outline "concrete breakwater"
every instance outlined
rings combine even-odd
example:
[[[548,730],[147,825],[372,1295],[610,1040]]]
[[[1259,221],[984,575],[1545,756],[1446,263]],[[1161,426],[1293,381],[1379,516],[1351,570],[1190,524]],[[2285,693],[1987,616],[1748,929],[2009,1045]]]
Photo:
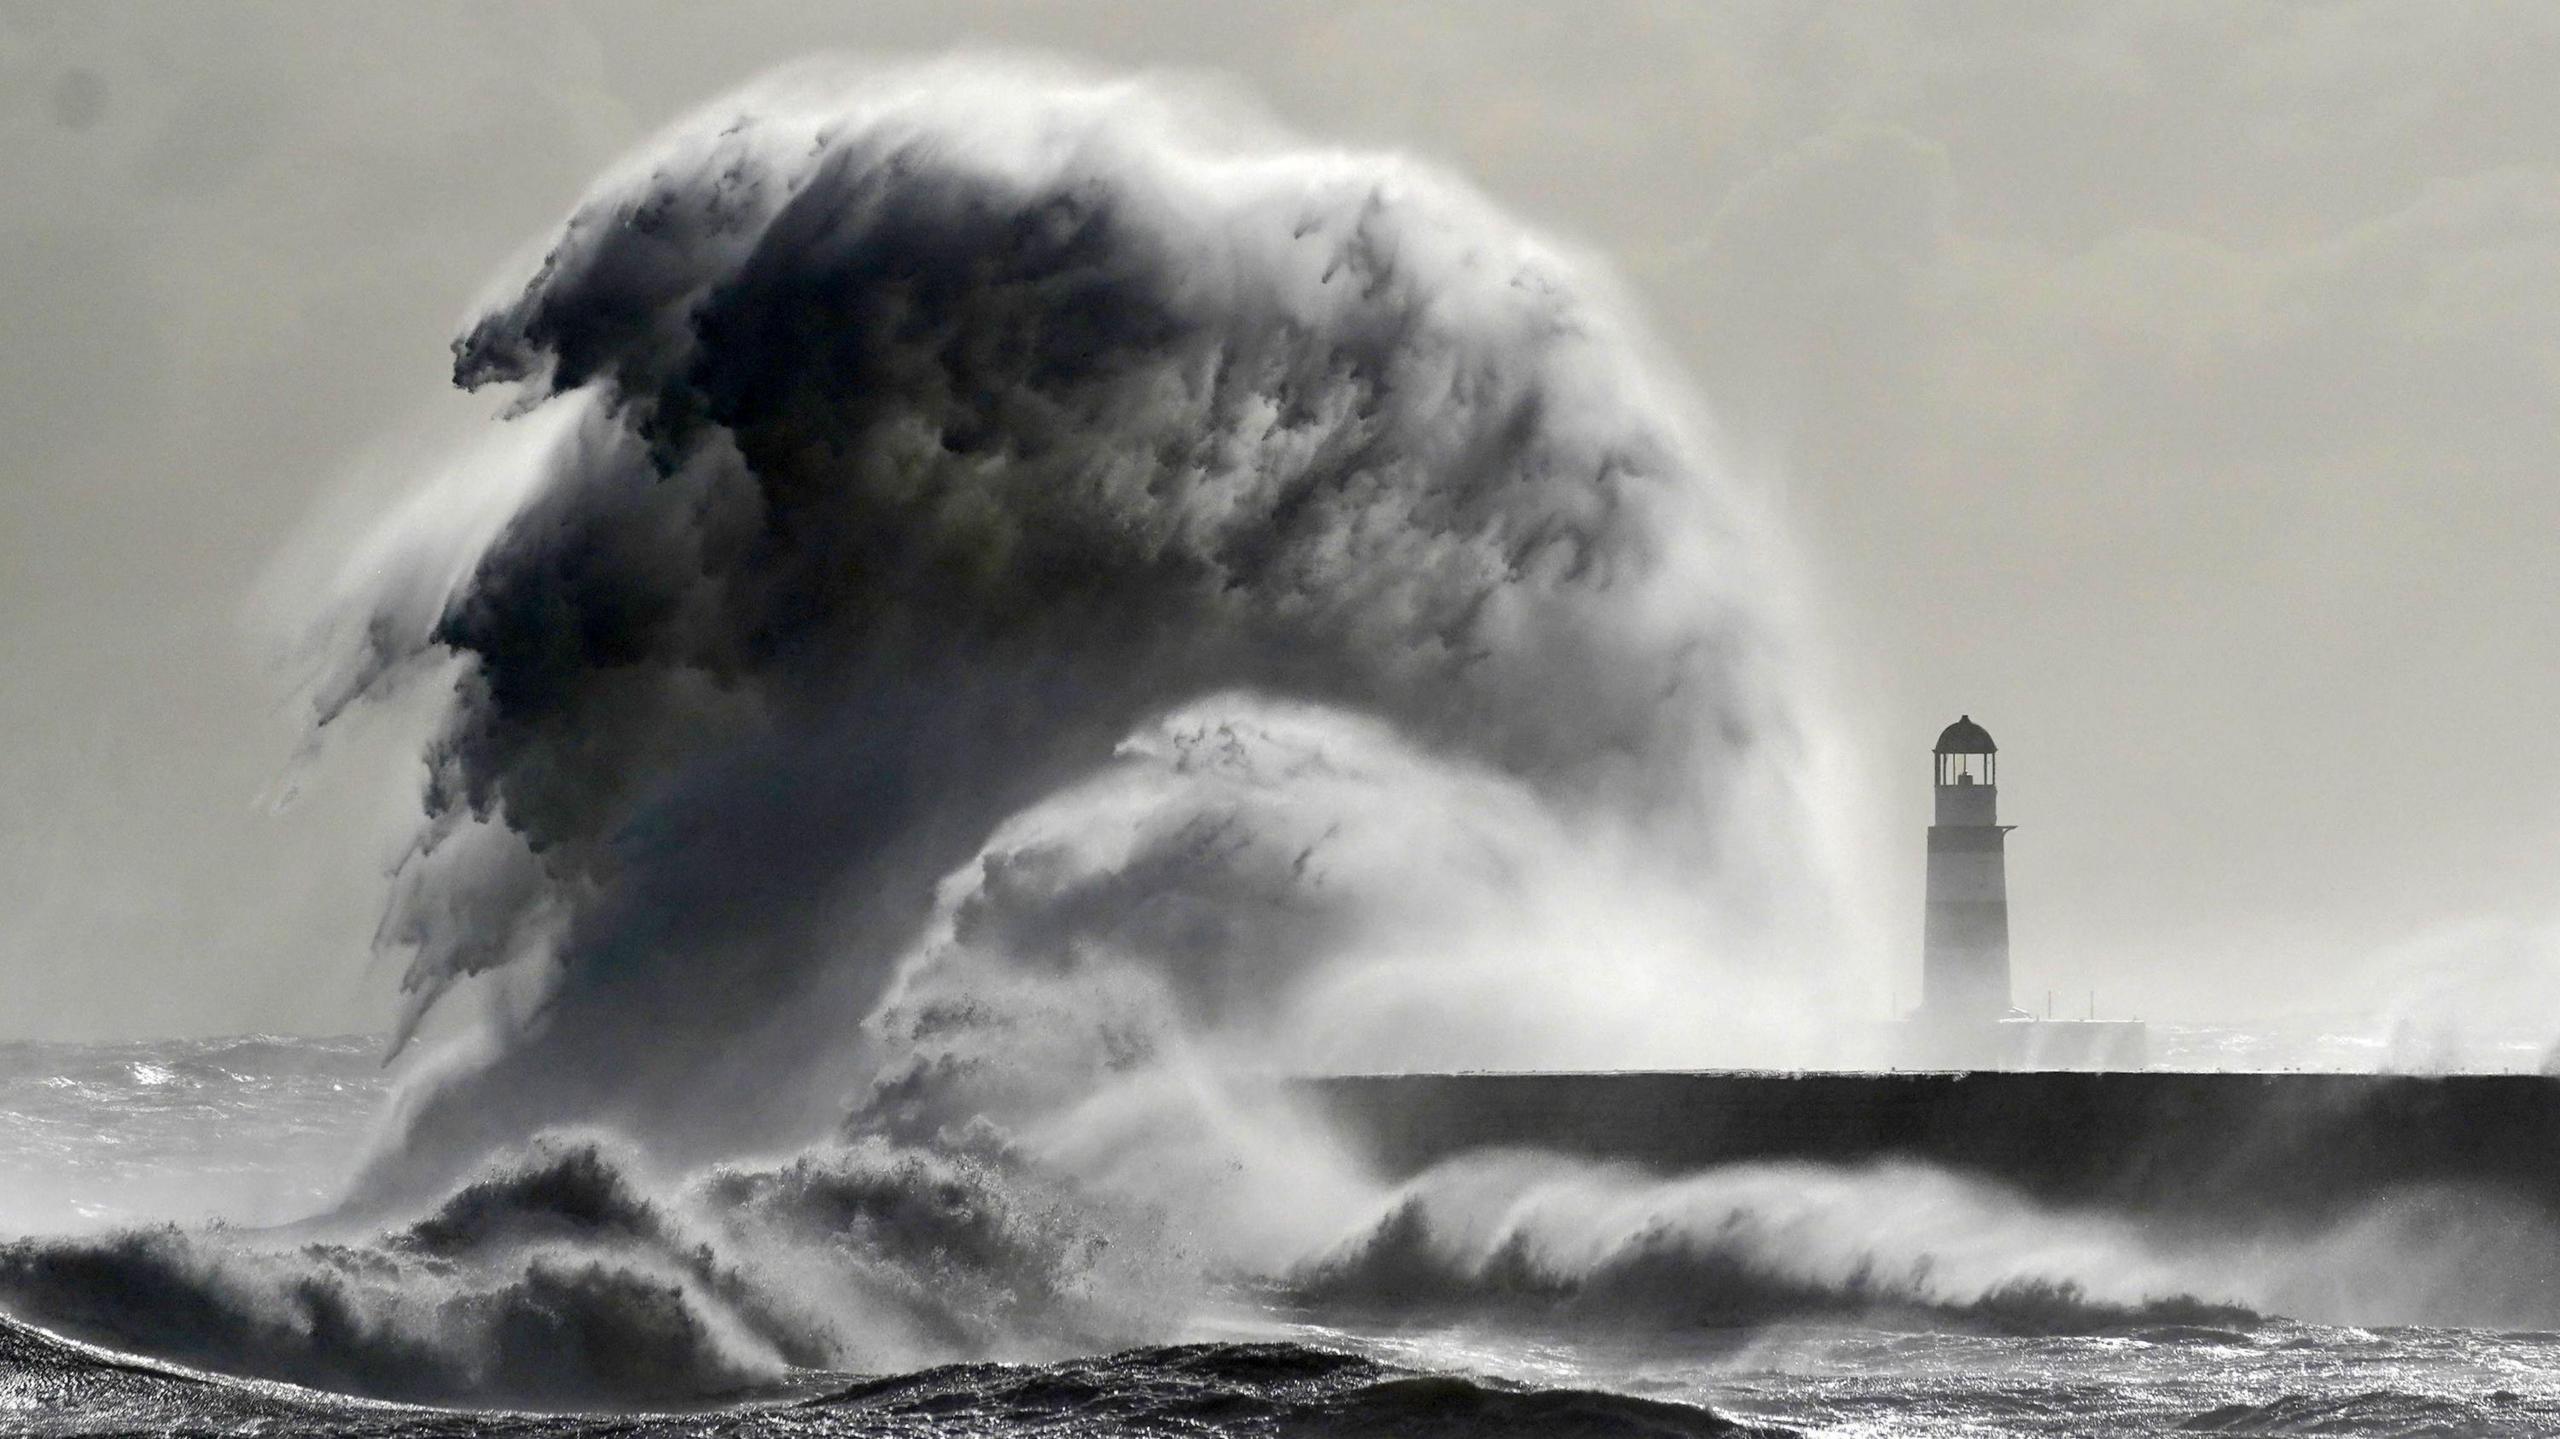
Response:
[[[2098,1204],[2200,1218],[2319,1220],[2383,1194],[2447,1187],[2517,1202],[2560,1217],[2560,1077],[2528,1075],[2412,1076],[2331,1073],[1981,1072],[1676,1072],[1466,1073],[1342,1076],[1304,1080],[1305,1091],[1389,1174],[1406,1174],[1468,1149],[1518,1146],[1628,1162],[1667,1172],[1749,1160],[1919,1161],[1991,1178],[2053,1203]]]

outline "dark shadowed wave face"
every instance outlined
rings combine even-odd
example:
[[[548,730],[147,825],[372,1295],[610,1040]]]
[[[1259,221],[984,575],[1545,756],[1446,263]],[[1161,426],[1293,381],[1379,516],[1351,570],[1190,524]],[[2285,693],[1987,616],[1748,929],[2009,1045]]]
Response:
[[[369,581],[324,717],[443,656],[462,661],[430,763],[426,823],[402,871],[383,940],[410,953],[411,1023],[473,975],[506,975],[521,1013],[510,1032],[414,1109],[412,1148],[473,1150],[555,1120],[600,1121],[718,1147],[802,1132],[865,1072],[855,1039],[930,919],[934,889],[1010,815],[1106,769],[1150,721],[1209,698],[1246,723],[1268,702],[1370,731],[1566,822],[1604,823],[1692,890],[1729,859],[1737,798],[1783,767],[1793,743],[1744,501],[1714,477],[1623,326],[1569,263],[1439,174],[1393,159],[1197,140],[1197,116],[1144,88],[984,70],[773,87],[693,123],[579,205],[528,282],[476,319],[454,348],[460,384],[513,384],[537,452],[490,488],[509,496],[503,522],[464,537],[426,524]],[[1752,813],[1755,883],[1787,865],[1795,819],[1774,801]]]

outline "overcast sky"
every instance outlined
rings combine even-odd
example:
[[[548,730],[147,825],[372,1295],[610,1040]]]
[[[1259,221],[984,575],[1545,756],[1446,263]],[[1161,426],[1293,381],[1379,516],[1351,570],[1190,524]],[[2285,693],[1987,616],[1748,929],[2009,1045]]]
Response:
[[[2020,995],[2056,988],[2122,1014],[2255,1016],[2349,1008],[2459,969],[2534,968],[2560,907],[2560,9],[2544,6],[1937,6],[956,4],[641,6],[0,7],[0,1038],[379,1028],[388,984],[365,960],[385,865],[416,806],[414,734],[359,734],[290,809],[269,805],[297,735],[262,613],[300,571],[278,557],[379,495],[492,403],[446,390],[451,331],[497,270],[547,232],[601,165],[683,111],[771,65],[822,49],[898,55],[990,44],[1228,76],[1302,134],[1429,155],[1614,264],[1698,383],[1736,461],[1781,490],[1809,571],[1840,728],[1862,770],[1849,812],[1858,877],[1913,992],[1929,742],[1961,710],[2001,740]]]

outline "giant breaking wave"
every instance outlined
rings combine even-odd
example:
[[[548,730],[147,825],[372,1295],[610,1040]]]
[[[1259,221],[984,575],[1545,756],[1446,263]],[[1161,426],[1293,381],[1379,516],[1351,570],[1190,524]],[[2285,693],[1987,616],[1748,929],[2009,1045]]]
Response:
[[[511,996],[509,1031],[418,1099],[401,1162],[447,1164],[550,1123],[601,1123],[688,1156],[802,1138],[885,1060],[884,1014],[953,1023],[934,991],[1077,977],[1077,1007],[1154,1005],[1153,1038],[1250,1033],[1276,1063],[1413,1060],[1412,1016],[1495,1005],[1443,1043],[1494,1050],[1530,1033],[1605,1052],[1665,1002],[1765,1013],[1696,985],[1700,950],[1768,943],[1811,878],[1791,784],[1798,736],[1750,502],[1714,472],[1628,328],[1573,264],[1443,176],[1404,161],[1196,138],[1213,127],[1149,87],[946,67],[835,88],[802,76],[686,127],[579,206],[527,284],[472,322],[454,350],[460,384],[511,385],[530,454],[471,480],[483,498],[393,534],[355,593],[322,721],[423,671],[452,681],[418,834],[382,932],[408,959],[409,1024],[480,981]],[[1626,997],[1595,1013],[1577,965],[1601,964]]]

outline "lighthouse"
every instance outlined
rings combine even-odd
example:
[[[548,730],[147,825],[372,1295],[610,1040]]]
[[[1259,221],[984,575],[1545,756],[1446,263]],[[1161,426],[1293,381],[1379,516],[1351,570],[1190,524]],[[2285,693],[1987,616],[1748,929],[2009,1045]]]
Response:
[[[2004,860],[2005,834],[2014,827],[1997,823],[1997,747],[1989,733],[1966,715],[1944,729],[1934,746],[1934,817],[1928,830],[1922,1000],[1922,1017],[1939,1022],[1997,1021],[2011,1014],[2009,932]]]

